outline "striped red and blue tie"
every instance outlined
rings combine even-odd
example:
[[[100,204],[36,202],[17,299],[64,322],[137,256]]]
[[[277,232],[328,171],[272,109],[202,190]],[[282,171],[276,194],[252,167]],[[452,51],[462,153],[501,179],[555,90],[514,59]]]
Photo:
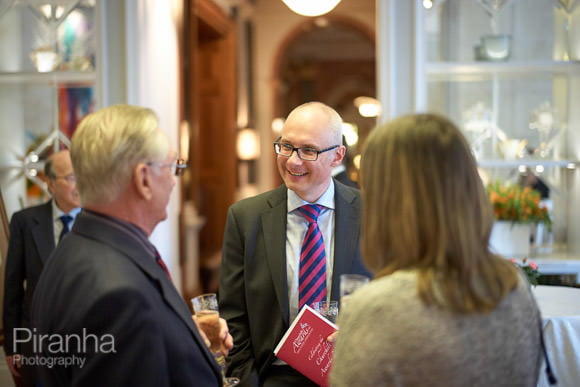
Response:
[[[303,206],[298,209],[308,222],[308,228],[302,244],[299,268],[299,306],[300,310],[304,305],[310,305],[315,302],[326,300],[326,260],[324,242],[323,237],[317,222],[322,206],[309,204]]]

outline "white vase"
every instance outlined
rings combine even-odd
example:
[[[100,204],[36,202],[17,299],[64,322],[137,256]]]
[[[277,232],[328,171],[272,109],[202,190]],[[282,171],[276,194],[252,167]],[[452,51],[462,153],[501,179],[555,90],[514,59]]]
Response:
[[[530,241],[531,229],[530,224],[516,223],[509,221],[496,221],[493,226],[490,241],[490,249],[495,253],[503,256],[506,258],[521,258],[528,257],[530,253]]]

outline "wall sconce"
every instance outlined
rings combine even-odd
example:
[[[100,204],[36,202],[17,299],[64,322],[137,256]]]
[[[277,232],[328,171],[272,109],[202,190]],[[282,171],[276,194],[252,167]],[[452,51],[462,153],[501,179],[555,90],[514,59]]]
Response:
[[[357,144],[359,139],[358,132],[358,127],[355,125],[351,123],[344,122],[342,126],[342,130],[346,143],[346,145],[351,146],[353,146]]]
[[[280,135],[283,129],[285,121],[283,118],[278,117],[273,119],[271,124],[271,128],[274,134],[279,135]]]
[[[258,135],[254,129],[246,128],[238,132],[237,139],[237,155],[240,160],[254,160],[258,158],[260,154],[260,143]]]
[[[282,0],[286,6],[296,13],[300,15],[312,17],[322,15],[327,13],[334,9],[341,0]]]
[[[364,117],[378,117],[381,113],[381,106],[378,100],[371,97],[361,96],[354,99],[354,104],[358,109],[360,115]]]
[[[353,163],[354,167],[358,170],[360,170],[361,162],[361,158],[362,158],[361,154],[358,154],[353,157]]]

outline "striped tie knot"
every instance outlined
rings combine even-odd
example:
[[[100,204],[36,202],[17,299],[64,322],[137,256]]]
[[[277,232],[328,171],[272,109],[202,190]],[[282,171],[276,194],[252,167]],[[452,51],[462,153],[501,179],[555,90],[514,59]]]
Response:
[[[322,210],[323,206],[315,204],[308,204],[302,206],[298,209],[299,211],[308,222],[309,223],[317,223],[317,220],[319,215]]]

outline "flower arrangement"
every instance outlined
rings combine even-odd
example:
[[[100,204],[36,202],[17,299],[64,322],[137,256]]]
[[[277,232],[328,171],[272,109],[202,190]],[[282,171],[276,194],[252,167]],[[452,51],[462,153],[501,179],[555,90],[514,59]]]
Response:
[[[503,185],[499,182],[495,182],[487,185],[486,189],[490,200],[492,204],[495,217],[496,220],[509,221],[516,223],[538,223],[543,222],[549,231],[551,231],[551,221],[547,207],[540,205],[541,196],[539,192],[529,187],[523,187],[519,185]]]
[[[521,264],[517,259],[510,259],[511,262],[518,267],[525,273],[530,284],[534,286],[538,285],[538,281],[541,274],[538,269],[538,267],[536,263],[526,258],[522,258]]]

